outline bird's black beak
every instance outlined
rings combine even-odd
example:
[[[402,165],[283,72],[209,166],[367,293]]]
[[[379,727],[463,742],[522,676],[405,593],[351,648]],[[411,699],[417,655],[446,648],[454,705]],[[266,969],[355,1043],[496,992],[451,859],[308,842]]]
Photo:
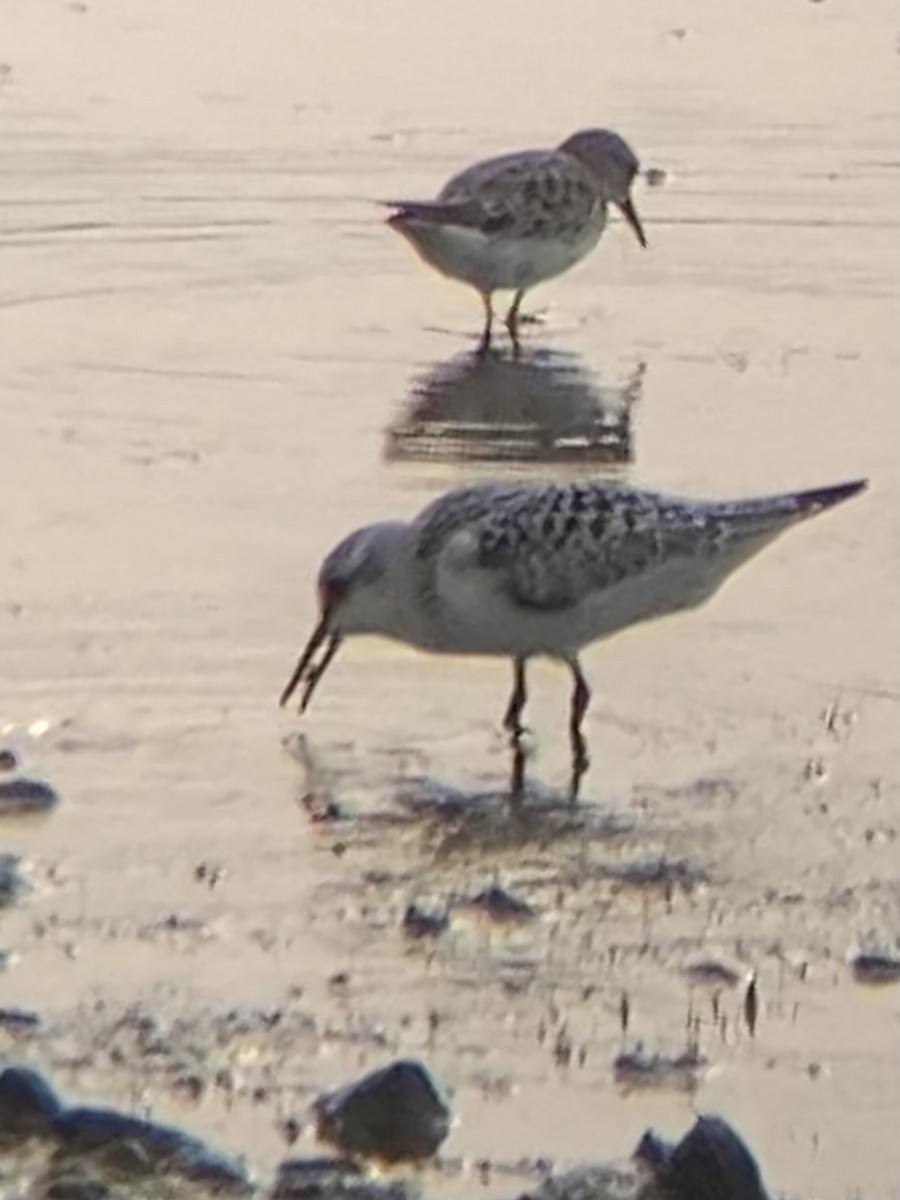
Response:
[[[324,607],[322,615],[301,655],[291,676],[280,697],[279,703],[281,707],[285,706],[300,683],[305,681],[305,687],[301,697],[299,711],[302,715],[308,706],[316,686],[335,655],[342,641],[341,635],[336,633],[329,634],[329,616],[328,609]],[[325,651],[318,663],[312,663],[318,648],[328,639]]]
[[[639,217],[630,196],[626,196],[624,200],[615,202],[638,241],[643,248],[647,248],[647,240]]]

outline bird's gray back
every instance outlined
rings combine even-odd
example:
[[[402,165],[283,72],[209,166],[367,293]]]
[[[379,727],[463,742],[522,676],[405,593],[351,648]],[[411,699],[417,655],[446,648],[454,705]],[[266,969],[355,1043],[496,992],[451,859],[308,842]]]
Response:
[[[552,213],[555,229],[581,228],[595,215],[605,212],[605,205],[598,195],[596,184],[586,167],[573,158],[556,151],[536,150],[509,154],[475,164],[456,175],[446,184],[437,197],[438,202],[463,206],[476,204],[481,214],[480,226],[487,232],[501,232],[509,227],[524,235],[545,233]],[[563,215],[565,228],[560,223]]]
[[[505,187],[532,174],[537,170],[542,170],[556,152],[547,150],[529,150],[510,153],[477,162],[465,168],[452,177],[443,187],[436,199],[443,201],[455,201],[467,199],[478,193],[480,189],[496,186],[498,181]]]
[[[425,509],[413,523],[415,568],[423,595],[433,605],[441,604],[436,583],[439,564],[453,553],[457,565],[491,574],[516,608],[557,613],[577,606],[590,595],[654,572],[665,564],[695,563],[698,577],[716,577],[715,560],[721,558],[723,578],[739,562],[797,518],[786,498],[728,503],[704,503],[594,483],[568,485],[481,485],[447,494]]]

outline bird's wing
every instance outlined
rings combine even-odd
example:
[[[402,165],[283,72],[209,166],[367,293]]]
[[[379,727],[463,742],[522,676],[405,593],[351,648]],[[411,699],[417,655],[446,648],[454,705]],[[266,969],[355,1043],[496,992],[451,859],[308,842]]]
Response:
[[[446,572],[480,572],[487,587],[492,587],[521,609],[559,612],[574,608],[590,596],[677,562],[694,562],[697,576],[713,585],[789,527],[859,493],[866,486],[864,480],[836,486],[735,501],[704,502],[598,484],[477,486],[448,494],[433,503],[413,522],[415,551],[423,593],[439,608],[438,576]]]
[[[486,570],[503,572],[503,588],[510,599],[522,608],[557,612],[577,605],[590,594],[647,571],[661,559],[664,551],[664,517],[654,497],[595,485],[574,485],[567,487],[547,487],[530,494],[527,499],[486,521],[480,532],[479,565]]]
[[[433,582],[440,570],[480,570],[493,577],[493,582],[517,607],[555,612],[576,606],[590,594],[654,568],[667,554],[690,553],[716,541],[713,523],[692,507],[649,494],[590,484],[564,486],[501,486],[494,488],[474,488],[447,495],[427,509],[418,520],[417,556]]]
[[[554,230],[582,227],[600,201],[587,171],[573,157],[550,151],[533,151],[507,155],[475,164],[451,179],[433,202],[397,202],[398,215],[445,224],[456,224],[477,229],[486,234],[514,231],[523,236],[538,235],[545,231],[552,215]]]

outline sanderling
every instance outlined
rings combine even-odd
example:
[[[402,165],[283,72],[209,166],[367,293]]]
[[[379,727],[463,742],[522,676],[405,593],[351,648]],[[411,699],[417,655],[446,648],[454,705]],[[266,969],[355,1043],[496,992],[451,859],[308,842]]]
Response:
[[[520,307],[526,290],[569,269],[595,247],[605,228],[609,202],[617,205],[643,247],[648,243],[630,195],[631,186],[640,166],[637,157],[619,134],[600,128],[574,133],[555,150],[522,151],[478,162],[449,180],[434,201],[391,201],[386,204],[396,210],[387,221],[390,226],[405,236],[425,261],[446,275],[472,285],[482,297],[486,318],[479,349],[486,351],[490,343],[493,318],[492,293],[499,289],[515,291],[505,322],[513,343],[517,347]]]
[[[539,654],[567,664],[573,680],[569,726],[573,801],[589,763],[582,725],[591,695],[577,656],[583,647],[638,623],[699,606],[712,596],[728,576],[787,528],[861,492],[868,485],[862,480],[813,490],[741,500],[704,502],[587,482],[571,484],[482,484],[452,491],[434,501],[409,523],[393,521],[366,526],[345,537],[324,559],[317,578],[321,616],[279,700],[284,706],[301,682],[305,684],[299,710],[305,712],[317,684],[346,636],[378,634],[433,652],[501,656],[514,660],[514,684],[503,720],[513,748],[511,797],[520,800],[524,782],[523,712],[526,701],[526,662]],[[322,643],[326,647],[318,662],[313,661]]]

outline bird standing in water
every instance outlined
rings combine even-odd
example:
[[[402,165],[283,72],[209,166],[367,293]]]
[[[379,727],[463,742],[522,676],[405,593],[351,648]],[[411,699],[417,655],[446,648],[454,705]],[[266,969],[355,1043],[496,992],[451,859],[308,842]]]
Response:
[[[865,480],[811,490],[750,499],[702,502],[589,482],[564,485],[538,483],[483,484],[452,491],[432,502],[410,522],[381,522],[352,532],[327,555],[318,573],[320,619],[280,699],[284,706],[302,682],[301,713],[345,637],[360,634],[379,634],[431,652],[509,657],[514,667],[513,687],[503,721],[514,751],[510,796],[517,803],[523,791],[525,753],[522,744],[527,660],[543,655],[567,664],[573,680],[570,712],[571,796],[574,801],[589,762],[582,726],[591,695],[577,655],[583,647],[642,622],[697,607],[711,597],[734,571],[790,527],[864,491]]]
[[[569,269],[593,250],[605,229],[610,202],[620,210],[643,248],[648,244],[630,194],[640,165],[635,153],[617,133],[603,128],[576,132],[556,149],[523,151],[478,162],[451,179],[433,201],[391,201],[386,204],[395,210],[386,223],[405,237],[426,262],[444,274],[473,286],[480,293],[486,315],[479,349],[483,354],[490,346],[494,313],[492,295],[497,289],[515,292],[504,322],[517,349],[521,306],[526,290]]]

